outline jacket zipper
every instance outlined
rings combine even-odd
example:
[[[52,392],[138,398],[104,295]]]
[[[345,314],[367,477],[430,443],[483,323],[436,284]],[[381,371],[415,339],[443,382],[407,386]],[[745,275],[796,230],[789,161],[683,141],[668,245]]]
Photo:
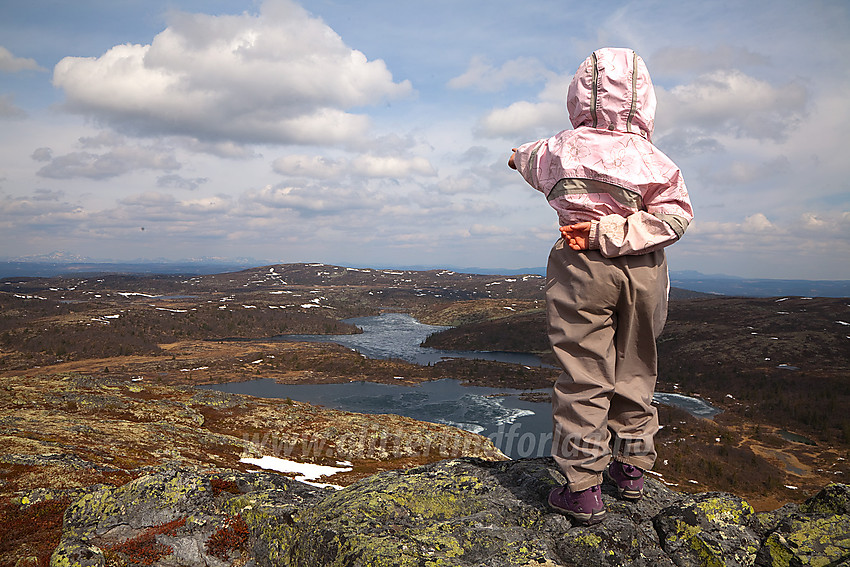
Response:
[[[626,126],[626,131],[632,134],[632,122],[636,109],[636,95],[637,73],[637,53],[633,52],[632,70],[631,71],[632,75],[631,94],[631,104]]]
[[[598,79],[597,56],[594,51],[591,55],[593,68],[592,73],[592,83],[590,107],[593,128],[597,128],[597,114],[596,110],[597,98],[597,83]]]

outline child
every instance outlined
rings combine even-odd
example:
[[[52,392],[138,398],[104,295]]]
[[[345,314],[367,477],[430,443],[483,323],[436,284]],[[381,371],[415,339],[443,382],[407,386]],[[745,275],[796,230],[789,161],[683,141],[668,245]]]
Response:
[[[630,49],[606,48],[594,52],[577,70],[568,89],[566,104],[574,129],[516,148],[507,163],[543,194],[558,213],[561,237],[551,250],[547,270],[546,295],[549,339],[562,371],[553,389],[553,455],[568,482],[550,493],[549,506],[585,524],[600,522],[605,512],[600,489],[606,467],[622,498],[636,500],[643,496],[643,471],[651,469],[655,461],[654,436],[658,429],[657,411],[651,404],[657,373],[656,339],[666,320],[669,281],[663,248],[679,240],[693,217],[688,194],[678,167],[651,144],[656,100],[650,77],[642,59]]]

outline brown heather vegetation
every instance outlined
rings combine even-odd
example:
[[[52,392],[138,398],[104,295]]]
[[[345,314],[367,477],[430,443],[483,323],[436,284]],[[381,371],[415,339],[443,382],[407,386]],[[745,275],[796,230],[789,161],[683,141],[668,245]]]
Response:
[[[96,483],[121,484],[139,475],[138,467],[171,459],[237,468],[242,434],[269,432],[268,420],[278,420],[277,431],[292,431],[308,440],[319,431],[335,449],[333,434],[351,428],[350,418],[310,405],[283,401],[228,407],[192,402],[193,384],[268,378],[287,383],[315,383],[363,380],[408,384],[450,377],[474,384],[523,390],[548,387],[558,375],[554,369],[456,359],[425,367],[392,360],[370,360],[335,344],[281,342],[268,339],[282,333],[349,333],[358,331],[341,320],[385,311],[408,312],[427,323],[455,326],[429,339],[427,345],[447,349],[535,352],[548,357],[542,301],[542,278],[471,275],[445,271],[355,270],[323,265],[296,264],[208,276],[152,276],[110,275],[51,278],[8,278],[0,283],[0,378],[6,386],[0,393],[0,513],[0,565],[14,564],[7,540],[44,564],[53,535],[65,499],[40,507],[21,505],[20,494],[41,487],[66,491]],[[850,429],[850,330],[840,322],[850,321],[848,299],[706,297],[674,290],[667,326],[659,341],[659,391],[700,396],[724,411],[712,420],[695,418],[678,409],[660,405],[659,461],[654,472],[682,491],[725,490],[744,496],[758,509],[771,509],[789,501],[800,501],[831,481],[847,482]],[[333,479],[343,485],[381,469],[419,465],[423,458],[404,457],[383,462],[378,459],[357,461],[353,472]],[[44,454],[70,452],[102,468],[66,467],[45,459]],[[141,425],[183,448],[176,451],[132,432]],[[22,535],[15,521],[31,516],[45,519],[28,523]],[[788,440],[786,431],[808,438],[811,444]],[[220,534],[222,541],[239,542],[239,533]],[[306,457],[295,444],[292,458]]]

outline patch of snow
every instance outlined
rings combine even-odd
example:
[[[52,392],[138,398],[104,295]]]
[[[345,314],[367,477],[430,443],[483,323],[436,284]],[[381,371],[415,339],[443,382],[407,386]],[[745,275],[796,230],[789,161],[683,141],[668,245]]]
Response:
[[[187,310],[173,309],[158,307],[154,309],[161,311],[165,311],[175,313],[185,313],[189,311]]]
[[[301,463],[270,456],[264,456],[260,458],[241,458],[240,462],[256,465],[264,469],[285,473],[297,473],[295,480],[303,482],[333,475],[342,472],[348,472],[352,470],[351,463],[345,462],[340,463],[348,466],[339,467],[335,467],[319,465],[308,463]]]

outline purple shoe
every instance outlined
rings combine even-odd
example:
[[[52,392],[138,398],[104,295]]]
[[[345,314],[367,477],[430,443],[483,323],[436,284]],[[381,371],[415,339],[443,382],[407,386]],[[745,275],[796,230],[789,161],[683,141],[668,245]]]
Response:
[[[636,501],[641,499],[643,495],[644,483],[643,471],[637,467],[615,460],[610,465],[608,471],[609,475],[613,479],[617,486],[620,497],[626,500]]]
[[[605,510],[600,484],[582,491],[572,492],[565,485],[551,490],[548,499],[549,506],[556,510],[571,517],[577,521],[586,525],[596,524],[602,520],[605,514]]]

